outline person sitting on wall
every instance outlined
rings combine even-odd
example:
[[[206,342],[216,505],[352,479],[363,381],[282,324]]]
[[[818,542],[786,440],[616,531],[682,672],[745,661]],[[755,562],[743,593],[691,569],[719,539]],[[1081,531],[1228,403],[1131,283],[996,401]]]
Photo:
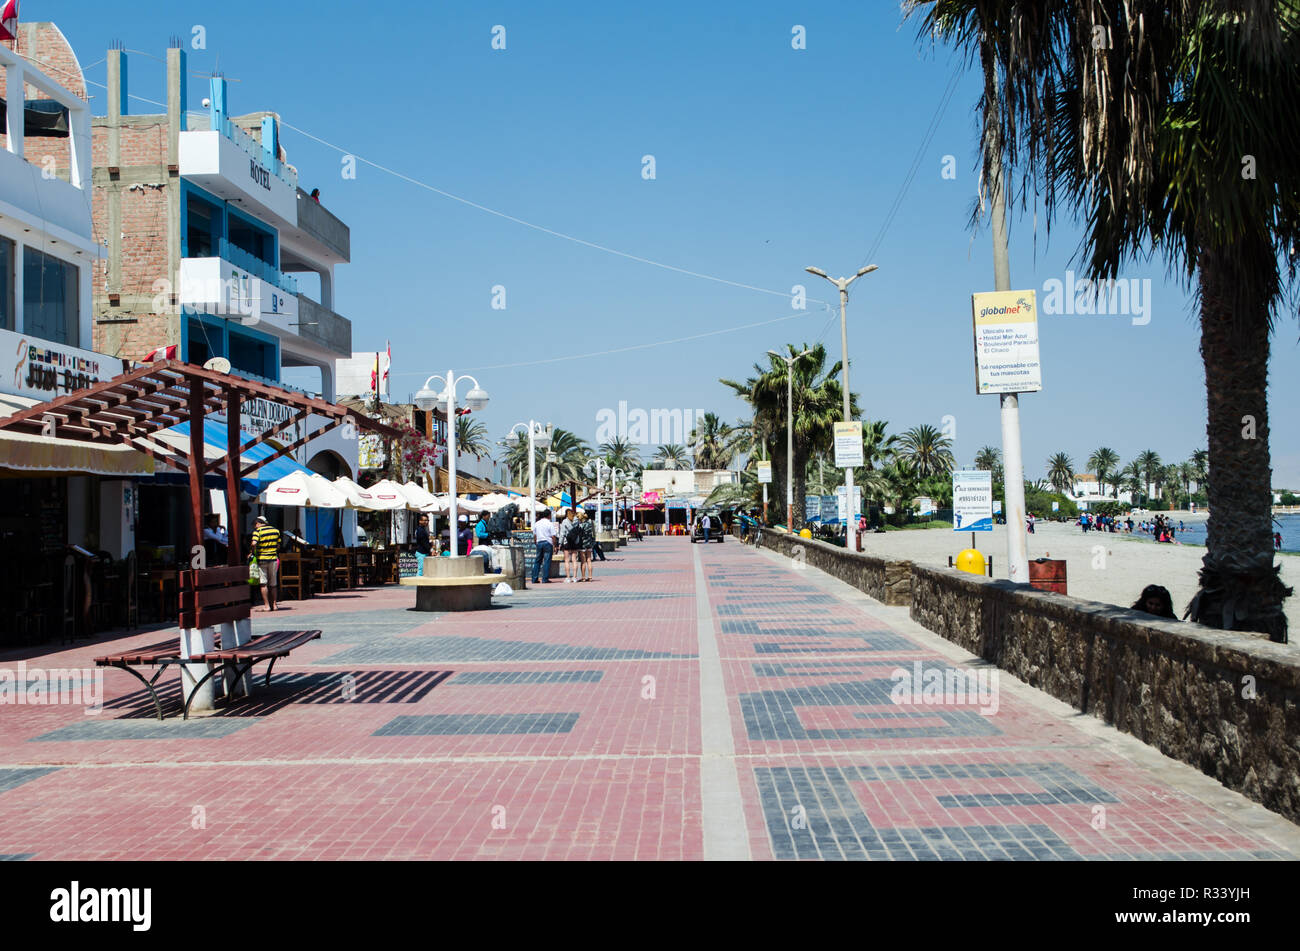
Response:
[[[1132,610],[1138,610],[1161,618],[1178,620],[1173,608],[1171,595],[1167,588],[1153,584],[1144,588],[1137,602],[1132,605]]]

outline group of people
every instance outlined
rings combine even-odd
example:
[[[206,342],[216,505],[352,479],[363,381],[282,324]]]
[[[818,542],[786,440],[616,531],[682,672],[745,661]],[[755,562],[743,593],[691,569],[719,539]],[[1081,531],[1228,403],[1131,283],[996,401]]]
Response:
[[[1079,516],[1079,524],[1084,534],[1093,531],[1115,533],[1131,533],[1135,526],[1131,517],[1126,520],[1117,520],[1114,516],[1106,514],[1093,514],[1085,512]]]
[[[532,583],[550,583],[550,566],[557,548],[563,553],[566,583],[592,582],[592,559],[606,560],[596,538],[596,524],[583,509],[567,509],[560,510],[558,525],[547,509],[536,517],[533,528],[536,550],[532,571]]]
[[[1183,529],[1183,522],[1179,522],[1176,529],[1171,520],[1162,515],[1156,515],[1152,520],[1140,522],[1139,530],[1152,535],[1157,542],[1166,543],[1174,543],[1176,532]]]

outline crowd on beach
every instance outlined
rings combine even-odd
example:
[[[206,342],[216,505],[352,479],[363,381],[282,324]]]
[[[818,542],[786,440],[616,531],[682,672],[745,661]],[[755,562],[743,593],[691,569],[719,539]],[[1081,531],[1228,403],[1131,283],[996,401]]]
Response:
[[[1131,513],[1127,518],[1119,519],[1112,515],[1102,514],[1094,515],[1086,512],[1079,515],[1078,524],[1085,534],[1091,531],[1127,534],[1138,532],[1151,535],[1157,542],[1172,543],[1176,542],[1176,533],[1185,529],[1181,520],[1175,526],[1172,520],[1158,514],[1152,518],[1141,520],[1135,523]]]

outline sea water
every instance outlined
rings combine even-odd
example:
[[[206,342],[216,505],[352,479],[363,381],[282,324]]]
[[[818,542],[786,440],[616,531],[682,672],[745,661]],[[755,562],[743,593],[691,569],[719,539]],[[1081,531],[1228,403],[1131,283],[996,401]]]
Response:
[[[1275,516],[1273,531],[1282,533],[1282,552],[1300,553],[1300,513]],[[1178,543],[1204,546],[1206,542],[1206,521],[1198,517],[1196,521],[1183,521],[1184,528],[1175,532],[1175,541]],[[1139,531],[1137,527],[1140,519],[1134,518],[1134,530],[1131,537],[1154,542],[1154,537],[1150,534]],[[1175,518],[1173,522],[1176,529],[1179,521]],[[1144,516],[1149,520],[1155,516]]]

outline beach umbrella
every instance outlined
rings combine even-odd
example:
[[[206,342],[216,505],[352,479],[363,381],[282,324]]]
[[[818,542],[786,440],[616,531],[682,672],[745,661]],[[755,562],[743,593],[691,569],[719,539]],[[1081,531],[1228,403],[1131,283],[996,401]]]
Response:
[[[268,505],[338,509],[346,507],[348,498],[327,480],[315,473],[309,474],[298,471],[271,483],[259,497],[259,501]]]

